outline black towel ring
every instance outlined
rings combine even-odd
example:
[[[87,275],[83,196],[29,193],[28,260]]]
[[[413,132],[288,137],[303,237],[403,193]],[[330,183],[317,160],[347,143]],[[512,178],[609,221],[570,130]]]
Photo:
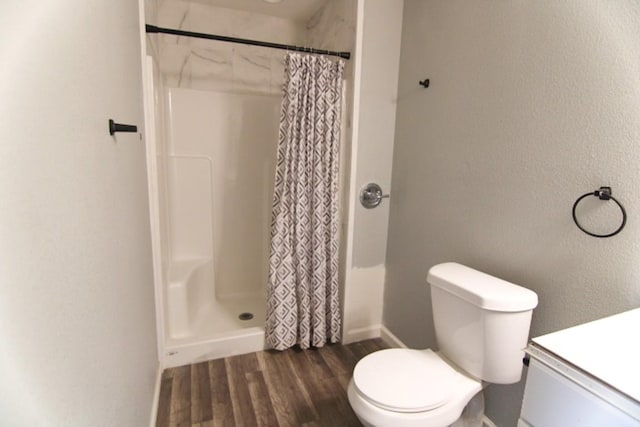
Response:
[[[611,187],[600,187],[600,189],[585,194],[579,197],[574,203],[572,211],[573,219],[578,228],[585,233],[591,236],[601,238],[606,238],[611,237],[619,233],[626,225],[627,215],[625,210],[621,203],[611,195]],[[622,223],[616,230],[608,234],[596,234],[589,231],[582,227],[578,221],[576,215],[576,208],[580,201],[589,196],[593,196],[597,197],[601,200],[606,200],[604,201],[613,200],[618,206],[622,213]]]

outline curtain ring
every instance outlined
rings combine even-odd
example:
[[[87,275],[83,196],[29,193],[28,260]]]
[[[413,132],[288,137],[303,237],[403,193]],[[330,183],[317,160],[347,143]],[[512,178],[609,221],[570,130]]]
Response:
[[[591,236],[599,238],[606,238],[611,237],[617,234],[625,227],[627,218],[626,210],[618,200],[611,195],[611,187],[600,187],[600,189],[585,194],[579,197],[575,202],[572,209],[573,220],[578,228],[585,233]],[[601,200],[606,200],[604,201],[613,200],[618,206],[622,213],[622,222],[616,230],[607,234],[595,234],[585,229],[579,222],[576,215],[576,210],[577,206],[582,200],[589,196],[593,196],[597,197]]]

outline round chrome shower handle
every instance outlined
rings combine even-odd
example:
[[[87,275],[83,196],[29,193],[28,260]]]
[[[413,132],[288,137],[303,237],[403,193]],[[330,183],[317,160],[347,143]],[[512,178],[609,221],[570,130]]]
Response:
[[[360,196],[360,201],[363,207],[370,209],[377,207],[381,202],[383,198],[388,198],[391,196],[388,194],[383,194],[382,189],[378,184],[374,183],[369,183],[361,189]]]

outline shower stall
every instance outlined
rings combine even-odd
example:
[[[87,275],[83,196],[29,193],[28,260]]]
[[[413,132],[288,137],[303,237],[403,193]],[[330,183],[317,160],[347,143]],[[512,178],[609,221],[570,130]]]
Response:
[[[171,352],[166,357],[180,359],[193,349],[204,352],[207,358],[262,349],[262,328],[265,318],[265,289],[268,275],[269,227],[278,126],[279,102],[278,97],[172,88],[165,90],[167,133],[166,177],[169,260],[167,268],[166,345]],[[214,344],[208,348],[202,344],[223,339],[223,349]]]
[[[155,136],[150,147],[149,182],[156,265],[156,303],[158,307],[158,339],[164,366],[169,367],[264,349],[264,330],[268,276],[270,225],[283,74],[284,51],[161,34],[147,35],[147,94],[146,107],[152,106]],[[288,44],[347,51],[352,50],[355,37],[355,1],[333,0],[318,2],[319,8],[314,14],[301,20],[277,17],[217,6],[215,1],[206,3],[164,0],[146,17],[159,26]]]

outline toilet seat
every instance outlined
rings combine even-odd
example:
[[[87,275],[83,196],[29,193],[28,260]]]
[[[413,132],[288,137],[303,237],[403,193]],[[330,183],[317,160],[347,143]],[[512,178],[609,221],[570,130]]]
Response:
[[[443,405],[453,396],[455,380],[459,374],[431,350],[388,349],[375,352],[362,359],[355,367],[353,375],[354,385],[362,396],[378,407],[391,411],[408,413],[430,411]]]
[[[430,350],[392,349],[375,352],[360,360],[354,369],[354,373],[348,387],[348,400],[362,424],[367,427],[440,427],[452,424],[460,415],[466,405],[474,395],[482,390],[481,382],[458,370],[437,353]],[[413,389],[415,395],[429,394],[429,398],[422,401],[409,397],[411,403],[401,402],[392,396],[401,393],[400,389],[395,389],[391,382],[394,381],[393,374],[399,370],[406,372],[405,363],[411,357],[415,357],[417,353],[424,355],[422,361],[437,373],[430,379],[419,377],[413,384],[422,384]],[[415,407],[431,406],[431,409],[419,411]],[[418,372],[409,368],[409,372]],[[381,389],[387,394],[383,395]],[[378,353],[384,353],[381,357]],[[374,379],[379,377],[380,381]]]

